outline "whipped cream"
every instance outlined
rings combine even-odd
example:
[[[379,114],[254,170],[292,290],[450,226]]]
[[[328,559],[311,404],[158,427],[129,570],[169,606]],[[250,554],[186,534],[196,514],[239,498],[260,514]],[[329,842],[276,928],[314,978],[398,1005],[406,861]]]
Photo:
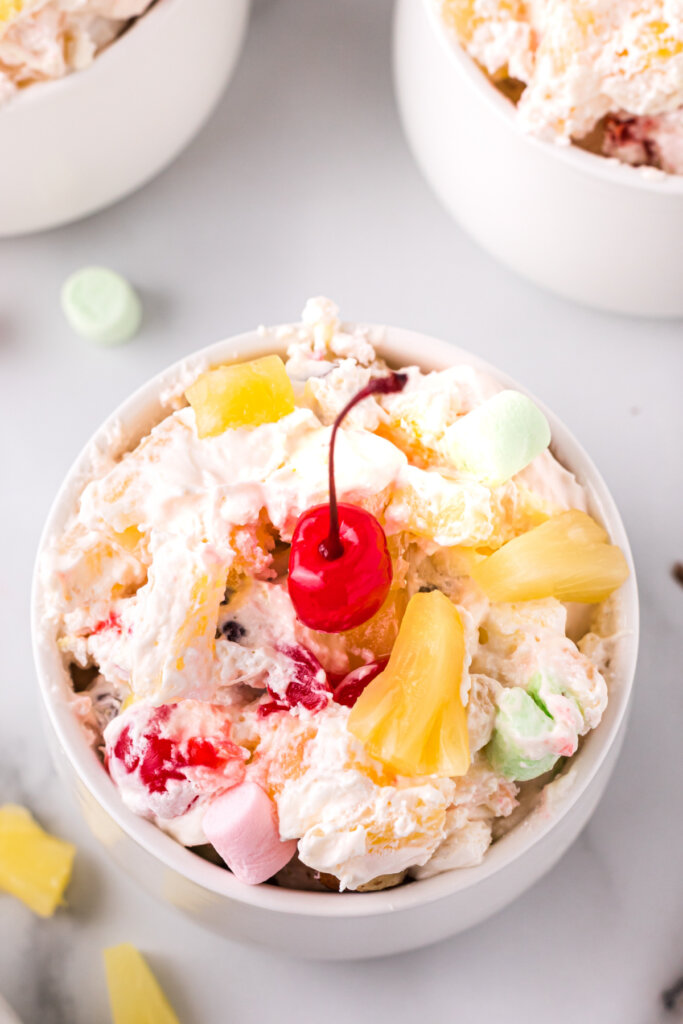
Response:
[[[299,853],[303,862],[321,873],[333,874],[339,879],[341,888],[357,888],[382,875],[398,874],[410,866],[425,863],[445,836],[445,814],[454,792],[454,783],[450,779],[400,780],[390,783],[382,765],[368,757],[362,746],[347,730],[348,709],[332,704],[316,718],[316,734],[307,744],[296,775],[285,780],[276,797],[282,838],[299,838]]]

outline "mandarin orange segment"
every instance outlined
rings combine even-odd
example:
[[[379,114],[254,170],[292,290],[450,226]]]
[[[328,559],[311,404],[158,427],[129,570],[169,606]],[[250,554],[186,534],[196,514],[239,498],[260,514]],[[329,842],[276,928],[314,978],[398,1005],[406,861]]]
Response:
[[[389,656],[398,636],[401,623],[405,613],[408,601],[406,590],[392,589],[388,594],[380,609],[367,621],[343,634],[349,651],[355,654],[365,651],[371,652],[373,662]]]
[[[59,905],[71,875],[75,849],[72,844],[46,833],[37,823],[26,808],[10,804],[0,807],[0,888],[20,899],[37,914],[43,917],[51,916]]]
[[[137,549],[143,538],[143,535],[135,525],[131,525],[121,532],[114,533],[114,540],[123,548],[127,551],[133,552]]]
[[[334,672],[337,665],[343,660],[343,671],[349,671],[368,663],[381,661],[389,657],[397,637],[408,601],[406,590],[394,588],[390,590],[381,607],[370,619],[353,629],[335,634],[329,634],[307,629],[303,631],[303,641],[315,654],[327,670]]]
[[[466,774],[470,763],[466,713],[460,692],[465,652],[464,631],[461,618],[455,606],[439,591],[414,594],[409,603],[387,667],[362,693],[350,714],[348,728],[365,746],[369,754],[405,775],[426,775],[457,776]]]
[[[553,516],[544,523],[513,539],[472,568],[471,575],[492,602],[514,602],[554,597],[560,600],[587,603],[601,603],[626,580],[629,574],[627,562],[619,547],[609,544],[606,532],[586,512],[571,510]]]
[[[186,396],[195,413],[198,436],[202,438],[222,434],[227,428],[253,427],[278,420],[292,412],[295,407],[293,388],[281,358],[275,354],[248,362],[220,367],[202,374],[186,391]]]

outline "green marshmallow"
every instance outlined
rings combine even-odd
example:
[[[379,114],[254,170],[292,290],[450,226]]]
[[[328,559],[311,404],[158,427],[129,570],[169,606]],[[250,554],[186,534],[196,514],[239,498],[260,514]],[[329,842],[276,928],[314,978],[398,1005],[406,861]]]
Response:
[[[552,717],[547,705],[547,699],[549,695],[560,695],[572,702],[581,714],[581,708],[576,696],[566,684],[556,676],[543,671],[537,671],[530,678],[526,690],[535,702],[547,715]]]
[[[493,736],[484,750],[492,767],[507,778],[519,781],[528,781],[550,770],[559,759],[556,755],[550,754],[538,760],[531,760],[525,752],[525,741],[538,738],[553,728],[553,721],[522,687],[512,687],[504,691],[499,700]]]
[[[551,437],[550,427],[545,416],[530,398],[514,390],[504,390],[460,418],[447,429],[444,439],[445,450],[455,467],[470,473],[489,486],[502,484],[524,468],[548,447]]]
[[[92,266],[79,269],[67,279],[62,288],[61,301],[63,311],[68,321],[77,334],[98,344],[109,345],[125,341],[133,337],[139,329],[142,313],[140,300],[131,286],[122,276],[107,268]]]

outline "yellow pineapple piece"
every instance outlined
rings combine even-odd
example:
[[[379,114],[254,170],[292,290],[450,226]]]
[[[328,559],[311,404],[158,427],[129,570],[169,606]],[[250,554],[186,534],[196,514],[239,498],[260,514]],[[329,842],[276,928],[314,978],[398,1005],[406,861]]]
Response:
[[[29,811],[20,806],[8,804],[0,807],[0,888],[22,900],[29,908],[42,917],[51,916],[60,903],[71,874],[75,848],[72,844],[46,833],[33,818]]]
[[[609,544],[606,532],[586,512],[571,510],[553,516],[545,522],[510,541],[472,568],[471,575],[492,602],[513,602],[554,597],[560,600],[587,603],[601,603],[627,579],[629,572],[625,557],[618,546]]]
[[[134,946],[127,942],[104,950],[104,958],[113,1024],[180,1024],[177,1017],[153,974],[142,956]]]
[[[364,744],[369,754],[404,775],[428,775],[457,776],[467,774],[470,762],[466,712],[460,694],[465,652],[464,628],[456,607],[439,591],[414,594],[409,603],[387,667],[362,693],[351,712],[348,723],[349,731]]]
[[[292,412],[295,406],[293,389],[281,358],[275,354],[248,362],[220,367],[202,374],[186,391],[186,396],[195,413],[198,434],[200,438],[217,435],[229,428],[252,427],[278,420]]]
[[[0,0],[0,22],[7,22],[13,19],[17,14],[21,12],[23,5],[23,0]]]

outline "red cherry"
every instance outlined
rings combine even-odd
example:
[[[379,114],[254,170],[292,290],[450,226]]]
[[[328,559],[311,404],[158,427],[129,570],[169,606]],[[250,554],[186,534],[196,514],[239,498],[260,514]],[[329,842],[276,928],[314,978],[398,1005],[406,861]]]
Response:
[[[298,616],[305,625],[322,632],[339,632],[354,628],[374,615],[382,605],[391,584],[392,567],[385,536],[381,526],[372,515],[360,507],[343,503],[338,506],[340,542],[344,553],[336,559],[329,559],[323,552],[330,530],[330,506],[326,504],[307,510],[299,519],[293,536],[289,567],[289,592]]]
[[[126,725],[121,732],[113,748],[113,755],[123,766],[129,774],[138,772],[140,780],[150,794],[166,794],[169,781],[186,782],[188,769],[204,768],[225,774],[228,764],[233,760],[238,767],[243,763],[241,750],[229,738],[229,719],[225,719],[228,727],[224,736],[219,730],[203,737],[192,736],[185,742],[180,735],[173,735],[172,719],[180,705],[161,705],[148,713],[145,728],[134,749],[130,725]],[[170,732],[166,735],[161,735],[164,729]],[[190,795],[191,802],[196,798]]]
[[[278,647],[279,651],[291,659],[291,680],[287,686],[284,698],[269,689],[270,696],[274,699],[259,706],[258,714],[260,718],[268,717],[271,713],[286,711],[300,706],[312,711],[319,711],[327,707],[331,696],[331,692],[325,672],[315,656],[302,646],[283,645]]]
[[[363,691],[373,679],[383,671],[389,659],[385,658],[380,661],[361,666],[347,674],[334,689],[333,698],[336,703],[349,707],[353,707]]]
[[[334,473],[334,450],[337,431],[343,419],[353,406],[371,394],[401,391],[407,382],[407,374],[390,373],[387,377],[374,379],[348,402],[335,421],[330,439],[329,472],[330,503],[313,507],[302,514],[295,527],[290,554],[288,586],[291,599],[300,620],[309,627],[324,632],[341,632],[358,626],[378,611],[387,595],[392,577],[392,566],[384,531],[374,515],[357,506],[337,503]]]

